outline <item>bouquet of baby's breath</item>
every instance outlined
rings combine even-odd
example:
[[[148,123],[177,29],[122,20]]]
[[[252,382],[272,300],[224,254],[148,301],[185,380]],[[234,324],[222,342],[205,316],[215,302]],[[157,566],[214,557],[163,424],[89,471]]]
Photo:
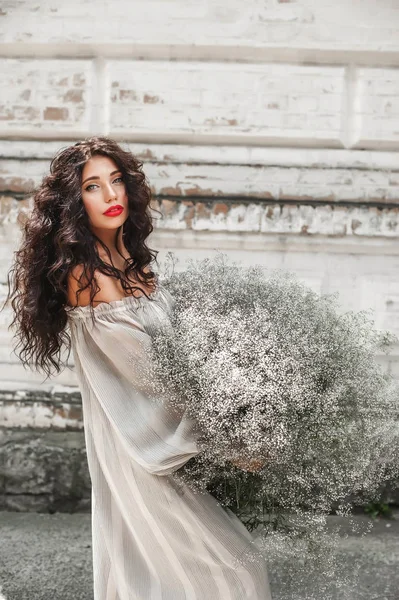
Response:
[[[237,514],[250,531],[260,524],[272,531],[283,527],[284,514],[305,511],[328,515],[334,508],[344,514],[352,501],[375,498],[382,483],[398,475],[398,390],[394,381],[383,372],[375,357],[376,353],[386,352],[396,339],[392,334],[375,330],[365,311],[341,313],[335,295],[320,296],[299,282],[289,272],[275,271],[266,277],[261,266],[246,268],[230,263],[220,253],[214,258],[190,263],[184,271],[168,273],[163,283],[175,299],[170,327],[158,331],[153,338],[152,351],[158,376],[169,384],[171,403],[177,411],[185,411],[196,421],[199,453],[175,474],[198,491],[208,490],[227,508]]]

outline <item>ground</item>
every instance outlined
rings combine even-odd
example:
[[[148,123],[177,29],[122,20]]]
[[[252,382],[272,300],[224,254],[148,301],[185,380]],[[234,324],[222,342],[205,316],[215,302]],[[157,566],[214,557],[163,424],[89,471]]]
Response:
[[[0,579],[1,585],[0,600],[93,600],[92,579],[91,519],[89,513],[57,513],[53,514],[0,512]],[[295,585],[295,591],[288,592],[289,565],[270,559],[269,569],[273,600],[324,600],[328,598],[340,600],[399,600],[399,511],[396,511],[393,520],[378,520],[370,533],[362,537],[349,531],[349,536],[341,539],[340,550],[342,563],[349,574],[359,568],[359,583],[349,595],[343,592],[316,594],[313,583],[305,577]],[[359,523],[369,521],[368,516],[356,516]]]

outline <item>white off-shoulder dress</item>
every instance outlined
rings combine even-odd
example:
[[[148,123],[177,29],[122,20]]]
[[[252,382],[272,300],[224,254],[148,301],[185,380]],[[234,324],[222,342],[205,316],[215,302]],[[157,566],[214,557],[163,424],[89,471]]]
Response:
[[[139,376],[149,359],[145,349],[151,346],[151,338],[157,327],[169,322],[175,301],[164,285],[159,282],[149,299],[144,295],[98,304],[94,309],[94,323],[91,318],[90,307],[67,308],[74,360],[82,397],[85,438],[88,463],[92,486],[92,551],[95,600],[271,600],[266,561],[250,549],[252,536],[236,516],[222,508],[211,494],[194,493],[188,485],[176,482],[175,472],[198,452],[192,420],[185,414],[179,417],[167,410],[167,401],[154,402],[154,389]]]

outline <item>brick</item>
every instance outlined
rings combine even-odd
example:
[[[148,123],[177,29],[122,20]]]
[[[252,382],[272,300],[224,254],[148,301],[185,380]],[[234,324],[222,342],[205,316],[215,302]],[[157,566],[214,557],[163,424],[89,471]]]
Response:
[[[64,108],[54,107],[48,107],[44,109],[44,113],[43,117],[45,121],[66,121],[68,118],[69,114],[68,110]]]
[[[177,205],[176,201],[174,201],[163,199],[161,203],[162,211],[165,216],[168,216],[173,214],[176,210],[176,205]]]
[[[228,213],[229,209],[228,205],[227,205],[223,203],[215,203],[213,207],[213,214],[217,215],[220,214],[224,214],[224,215]]]

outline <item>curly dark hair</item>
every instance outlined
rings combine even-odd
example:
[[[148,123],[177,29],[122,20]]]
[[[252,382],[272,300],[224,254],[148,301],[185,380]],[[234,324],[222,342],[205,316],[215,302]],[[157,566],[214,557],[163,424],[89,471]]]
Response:
[[[33,209],[23,228],[23,239],[20,247],[14,254],[14,262],[8,274],[8,293],[4,306],[10,299],[14,315],[10,328],[15,328],[17,341],[14,350],[23,363],[24,369],[28,365],[42,371],[49,377],[53,371],[58,374],[66,365],[71,349],[71,340],[67,330],[67,311],[68,275],[76,265],[84,267],[79,282],[80,292],[89,287],[91,311],[93,316],[92,302],[99,289],[94,277],[95,271],[118,278],[126,294],[132,294],[134,289],[141,289],[127,281],[133,272],[135,280],[144,283],[150,279],[158,280],[156,274],[151,270],[144,272],[144,268],[155,259],[158,252],[149,249],[144,241],[154,229],[150,213],[151,191],[142,168],[143,164],[129,151],[124,150],[114,141],[106,137],[90,137],[60,151],[51,162],[49,172],[33,195]],[[103,155],[113,159],[121,171],[128,199],[128,217],[122,226],[118,228],[117,236],[122,228],[123,241],[130,256],[123,274],[111,264],[106,263],[100,258],[96,244],[98,241],[110,258],[109,248],[90,230],[88,217],[82,200],[81,189],[82,172],[85,164],[93,155]],[[63,347],[67,347],[68,353],[65,363],[61,360]]]

